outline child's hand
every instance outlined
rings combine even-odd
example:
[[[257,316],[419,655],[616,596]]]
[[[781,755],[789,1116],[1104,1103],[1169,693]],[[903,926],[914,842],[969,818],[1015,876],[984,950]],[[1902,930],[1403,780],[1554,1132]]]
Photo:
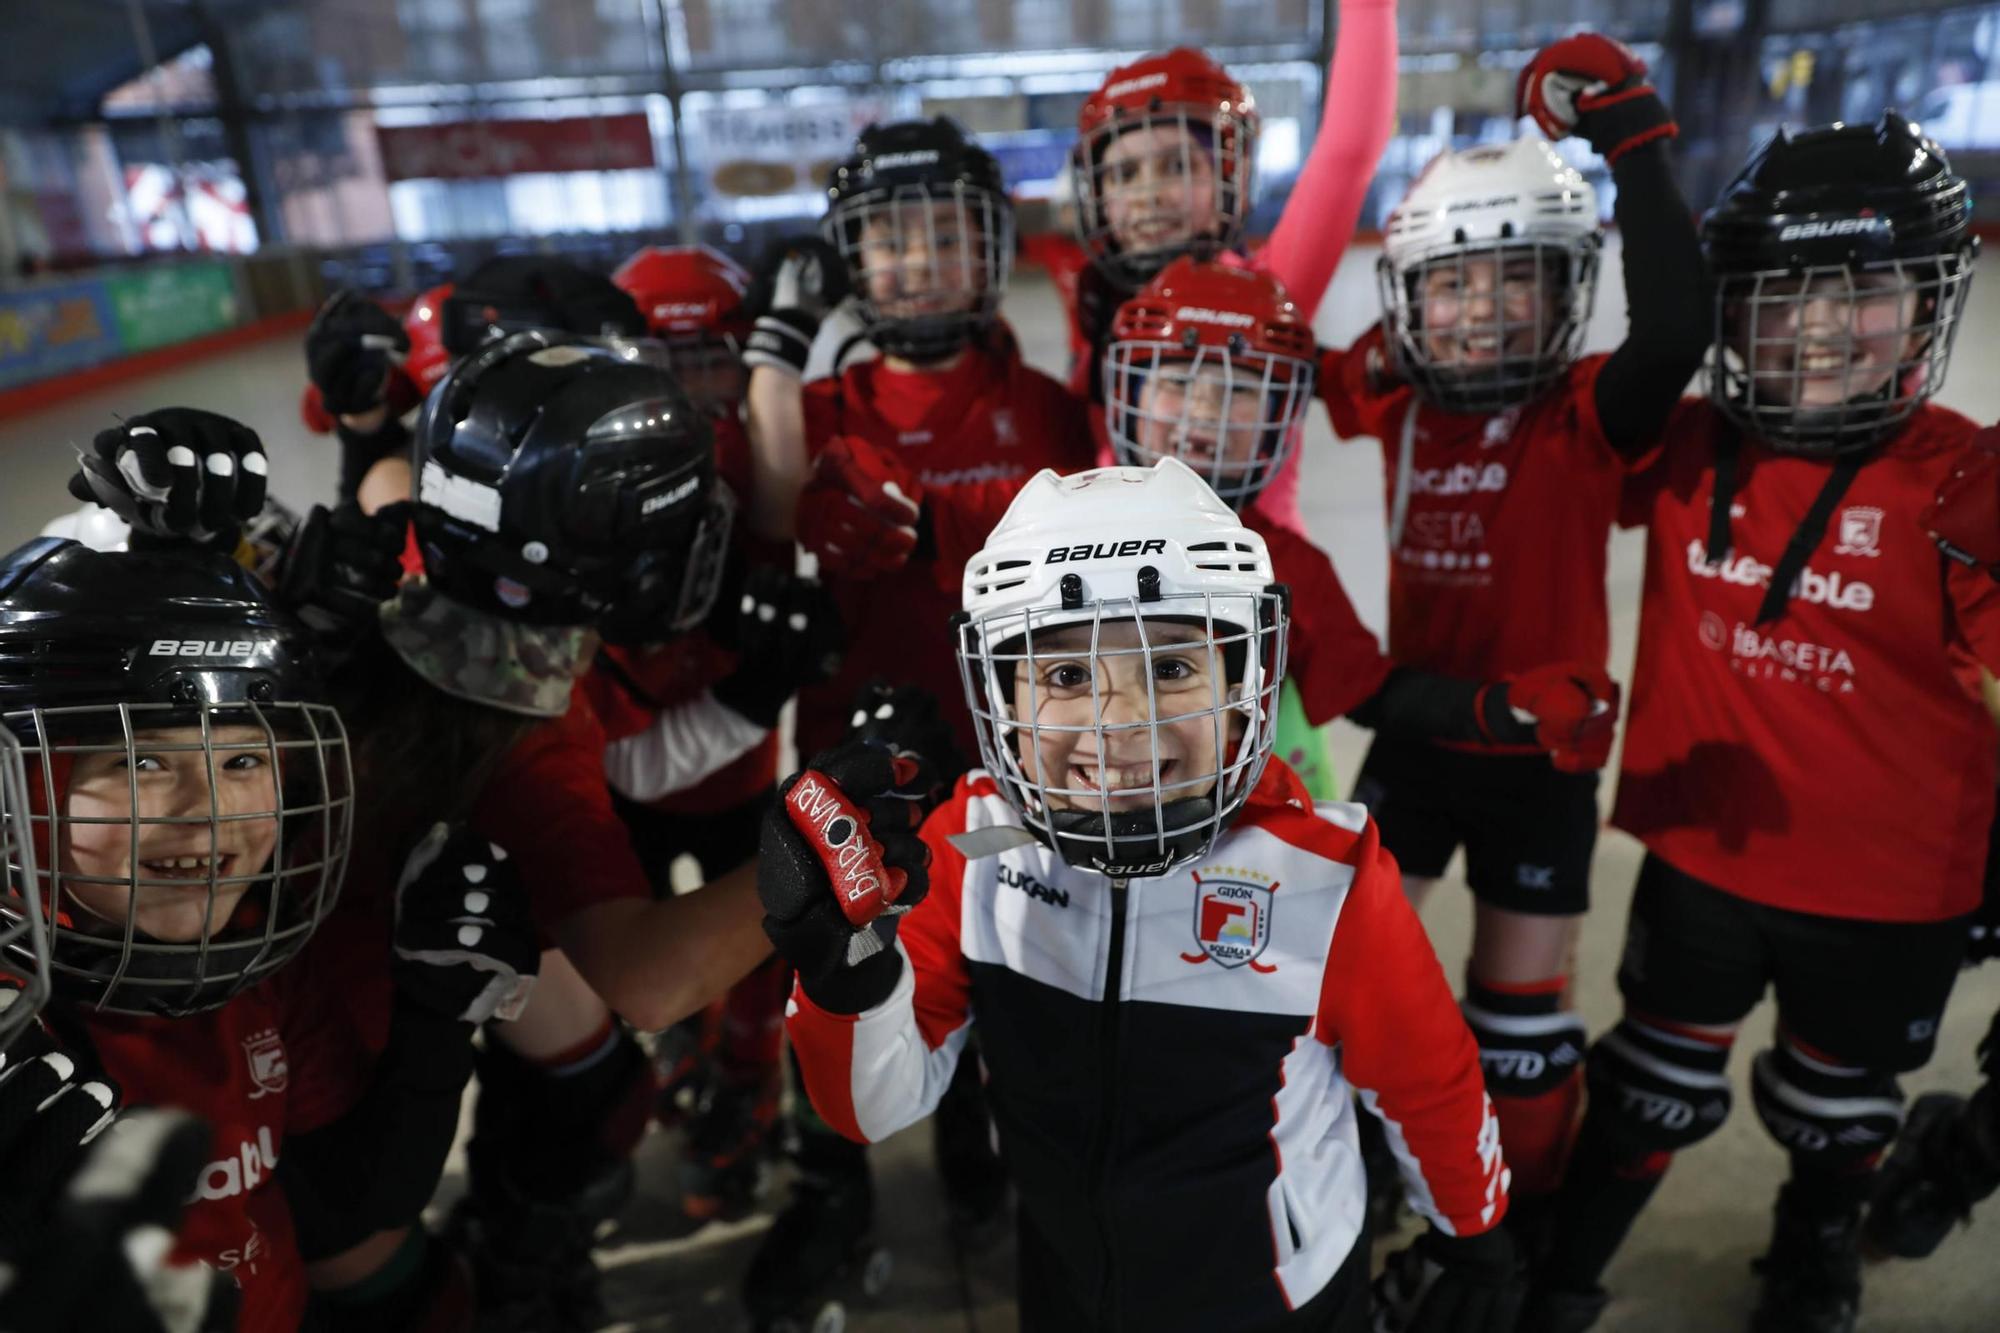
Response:
[[[307,332],[305,346],[310,382],[318,388],[324,409],[337,416],[363,413],[384,402],[392,366],[401,364],[410,350],[410,340],[401,323],[375,302],[353,291],[344,289],[334,293],[317,312]]]
[[[744,299],[745,312],[756,320],[742,358],[747,367],[767,367],[794,376],[803,376],[813,341],[825,316],[849,294],[848,268],[837,250],[818,236],[808,235],[781,239],[766,250]]]
[[[799,500],[796,527],[799,543],[818,558],[825,573],[865,579],[902,568],[918,545],[923,489],[919,478],[892,455],[860,438],[843,436],[832,440],[816,461],[814,472]]]
[[[863,686],[854,701],[848,739],[870,742],[896,752],[909,752],[921,757],[938,781],[930,791],[913,794],[922,804],[926,814],[944,799],[950,784],[969,767],[960,752],[952,728],[946,720],[937,698],[921,686],[893,685],[878,677]]]
[[[1496,687],[1499,696],[1494,702],[1504,706],[1518,725],[1533,728],[1535,740],[1550,752],[1554,765],[1563,772],[1588,772],[1603,767],[1609,758],[1619,712],[1620,688],[1601,667],[1585,663],[1553,663],[1509,678]],[[1479,709],[1482,727],[1488,729],[1486,699]]]
[[[225,551],[233,550],[242,525],[257,515],[264,504],[268,466],[264,447],[254,431],[233,419],[199,409],[167,408],[139,415],[96,435],[90,452],[79,455],[79,471],[69,479],[69,492],[78,499],[107,507],[132,527],[134,544],[194,543]]]
[[[1594,33],[1582,33],[1555,43],[1539,52],[1521,72],[1517,84],[1517,115],[1530,116],[1552,141],[1580,133],[1609,164],[1643,143],[1678,134],[1678,126],[1648,80],[1646,64],[1623,44]]]
[[[394,977],[398,997],[439,1015],[476,1025],[496,1017],[504,1021],[519,1017],[538,974],[540,948],[521,879],[501,849],[467,828],[454,834],[448,824],[437,823],[405,864],[395,896]]]
[[[199,1264],[173,1268],[164,1263],[183,1212],[210,1151],[212,1135],[206,1124],[185,1113],[162,1110],[118,1112],[120,1092],[99,1070],[87,1070],[32,1023],[0,1055],[0,1178],[8,1182],[0,1207],[0,1328],[60,1332],[107,1329],[154,1333],[235,1328],[235,1283]]]
[[[920,806],[900,793],[928,785],[924,764],[912,756],[852,740],[815,757],[808,768],[781,784],[778,801],[765,815],[757,874],[766,932],[815,998],[838,992],[864,1009],[887,997],[870,984],[865,995],[850,995],[837,979],[892,948],[898,917],[921,901],[928,891],[929,849],[917,834]]]
[[[1391,1256],[1373,1286],[1374,1328],[1380,1333],[1512,1333],[1526,1291],[1511,1235],[1502,1227],[1471,1237],[1448,1236],[1433,1230]]]
[[[738,668],[712,688],[716,699],[739,714],[768,728],[775,727],[782,706],[801,688],[823,682],[838,671],[845,651],[845,632],[838,605],[823,583],[770,566],[757,566],[749,572],[733,605],[719,605],[709,620],[715,639],[738,653]]]

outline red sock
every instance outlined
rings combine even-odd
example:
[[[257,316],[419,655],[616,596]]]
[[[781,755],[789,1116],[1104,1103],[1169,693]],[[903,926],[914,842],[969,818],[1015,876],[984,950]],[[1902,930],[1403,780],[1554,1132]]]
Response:
[[[1574,1140],[1584,1085],[1580,1067],[1554,1089],[1529,1098],[1495,1096],[1493,1100],[1506,1160],[1512,1174],[1512,1191],[1523,1196],[1552,1194],[1560,1182]]]

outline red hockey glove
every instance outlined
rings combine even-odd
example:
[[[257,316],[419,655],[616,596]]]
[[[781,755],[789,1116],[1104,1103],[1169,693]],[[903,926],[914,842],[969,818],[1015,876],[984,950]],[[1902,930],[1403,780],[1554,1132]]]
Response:
[[[1595,33],[1583,33],[1554,43],[1537,54],[1521,72],[1517,82],[1517,115],[1531,116],[1551,141],[1579,132],[1609,164],[1645,142],[1677,135],[1678,126],[1646,77],[1647,65],[1623,44]]]
[[[1549,751],[1555,767],[1564,772],[1588,772],[1601,768],[1608,761],[1618,718],[1620,688],[1601,667],[1583,663],[1556,663],[1533,669],[1481,691],[1480,724],[1490,740],[1501,740],[1487,723],[1486,696],[1495,689],[1503,692],[1495,702],[1502,704],[1517,722],[1534,728],[1535,741]]]
[[[833,439],[821,454],[798,505],[797,528],[799,543],[819,559],[824,573],[857,578],[871,577],[902,568],[917,545],[923,490],[918,477],[891,454],[859,438],[844,436]]]
[[[1967,565],[1985,569],[1992,576],[2000,579],[2000,427],[1987,427],[1976,434],[1949,477],[1941,485],[1935,500],[1923,517],[1924,527],[1945,554]]]

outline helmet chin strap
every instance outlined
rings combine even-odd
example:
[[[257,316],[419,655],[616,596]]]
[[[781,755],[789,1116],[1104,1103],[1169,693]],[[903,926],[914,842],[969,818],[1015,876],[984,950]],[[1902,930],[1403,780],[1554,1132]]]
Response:
[[[1217,808],[1212,797],[1191,797],[1119,812],[1076,810],[1052,811],[1048,831],[1058,855],[1069,864],[1117,878],[1134,878],[1160,874],[1175,862],[1198,853],[1212,838]]]

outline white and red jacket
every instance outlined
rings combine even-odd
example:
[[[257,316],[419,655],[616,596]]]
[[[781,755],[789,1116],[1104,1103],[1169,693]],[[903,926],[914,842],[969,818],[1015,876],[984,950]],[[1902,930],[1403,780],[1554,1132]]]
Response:
[[[1362,807],[1313,804],[1295,773],[1275,759],[1243,810],[1203,863],[1167,876],[1121,883],[1069,867],[1039,842],[970,862],[948,839],[958,832],[1020,823],[985,771],[968,774],[922,830],[933,856],[930,893],[900,925],[901,977],[887,1001],[855,1017],[830,1013],[796,991],[788,1026],[814,1106],[833,1127],[860,1141],[877,1140],[929,1114],[944,1093],[972,1023],[977,1022],[990,1104],[1026,1221],[1067,1261],[1072,1298],[1101,1312],[1099,1327],[1205,1330],[1260,1326],[1311,1299],[1337,1271],[1362,1232],[1366,1197],[1349,1084],[1384,1117],[1415,1207],[1446,1233],[1469,1235],[1494,1227],[1505,1213],[1507,1176],[1475,1049],[1432,948]]]

